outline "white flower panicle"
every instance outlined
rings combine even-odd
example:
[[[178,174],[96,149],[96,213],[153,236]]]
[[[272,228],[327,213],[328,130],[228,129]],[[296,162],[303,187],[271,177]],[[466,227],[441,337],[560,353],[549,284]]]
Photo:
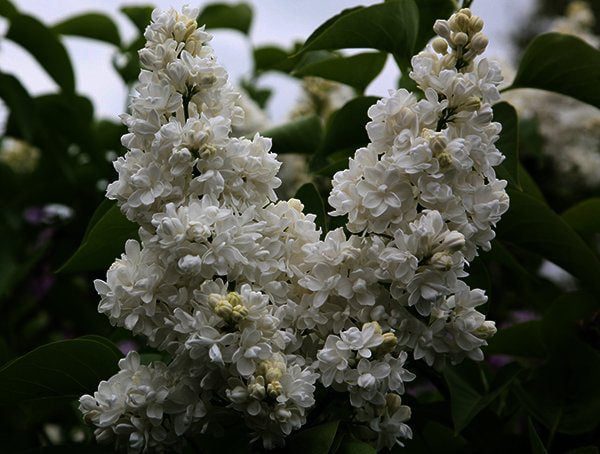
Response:
[[[97,439],[135,452],[179,449],[186,434],[225,429],[232,417],[240,418],[267,449],[282,445],[286,436],[302,427],[316,402],[316,389],[347,394],[348,413],[354,424],[362,424],[379,450],[411,437],[409,408],[401,403],[407,383],[415,379],[409,363],[423,358],[430,366],[482,357],[481,348],[496,329],[476,308],[487,301],[482,290],[471,290],[461,280],[479,247],[489,249],[494,225],[508,206],[504,181],[496,179],[493,167],[504,159],[494,145],[501,125],[491,122],[490,103],[498,98],[496,87],[501,78],[495,65],[474,59],[486,48],[480,20],[465,9],[435,27],[447,46],[436,39],[426,52],[414,57],[412,76],[427,94],[423,101],[400,89],[370,108],[367,129],[372,143],[357,152],[348,169],[335,175],[330,201],[336,215],[348,215],[348,236],[342,228],[328,232],[322,240],[313,214],[304,214],[300,200],[277,201],[279,163],[270,150],[270,140],[256,134],[252,139],[235,137],[232,128],[244,119],[239,100],[208,44],[212,37],[196,25],[197,10],[184,7],[183,12],[154,10],[140,59],[143,66],[130,114],[122,117],[129,130],[122,140],[129,151],[114,163],[120,178],[108,187],[107,197],[116,200],[126,217],[138,223],[140,241],[128,240],[123,254],[95,285],[101,298],[99,309],[114,324],[140,336],[171,360],[142,365],[138,353],[130,353],[120,364],[120,372],[100,385],[97,392],[79,399],[85,420],[94,426]]]

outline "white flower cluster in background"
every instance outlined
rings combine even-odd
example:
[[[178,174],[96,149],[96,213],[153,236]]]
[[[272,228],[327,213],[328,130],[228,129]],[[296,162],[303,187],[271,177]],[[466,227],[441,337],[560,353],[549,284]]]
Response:
[[[3,137],[0,147],[0,162],[8,166],[14,173],[21,174],[25,174],[32,173],[37,168],[40,157],[40,151],[39,149],[24,141],[9,137]]]
[[[600,109],[563,95],[545,91],[525,89],[507,91],[503,98],[513,104],[518,111],[520,118],[536,120],[543,143],[542,152],[551,159],[556,170],[569,179],[568,186],[594,189],[600,187]],[[593,47],[600,48],[600,38],[592,33],[595,20],[592,10],[586,2],[574,1],[567,8],[565,16],[557,19],[551,24],[549,30],[575,36],[585,41]]]
[[[172,359],[144,365],[135,351],[120,362],[120,372],[80,399],[80,409],[100,440],[134,452],[179,449],[186,434],[222,433],[239,419],[267,449],[282,445],[286,436],[304,425],[321,388],[323,405],[332,399],[348,409],[348,419],[363,426],[378,449],[390,447],[411,436],[409,407],[401,403],[406,384],[415,379],[409,363],[423,358],[429,366],[482,357],[481,348],[496,329],[476,308],[487,300],[482,290],[472,290],[460,280],[478,247],[489,249],[493,226],[509,205],[503,181],[496,179],[493,168],[503,157],[494,146],[501,125],[492,122],[490,103],[498,98],[497,86],[501,78],[495,64],[475,59],[486,47],[481,21],[466,9],[435,25],[440,38],[413,60],[413,77],[426,93],[423,101],[400,89],[370,108],[369,147],[358,150],[348,169],[336,175],[330,201],[337,215],[348,215],[348,236],[342,228],[328,232],[323,240],[313,214],[303,214],[300,200],[276,201],[279,163],[270,151],[270,140],[257,134],[251,139],[233,137],[232,126],[242,124],[244,113],[222,67],[218,65],[209,43],[210,35],[196,25],[197,10],[184,7],[183,12],[154,10],[140,59],[143,66],[130,114],[122,117],[130,132],[122,138],[128,152],[114,163],[120,178],[108,186],[107,197],[116,200],[125,215],[140,225],[139,241],[129,240],[122,255],[95,285],[101,297],[99,308],[115,326],[124,327]]]

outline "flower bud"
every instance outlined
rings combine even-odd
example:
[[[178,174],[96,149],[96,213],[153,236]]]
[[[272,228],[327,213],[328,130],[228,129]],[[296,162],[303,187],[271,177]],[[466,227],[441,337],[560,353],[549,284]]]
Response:
[[[452,35],[452,43],[457,47],[462,47],[466,45],[468,41],[468,35],[463,32],[459,32]]]
[[[486,321],[472,333],[481,339],[487,339],[493,336],[497,331],[494,321]]]
[[[459,251],[463,249],[465,245],[465,238],[463,234],[457,231],[451,231],[446,234],[443,241],[440,246],[442,248],[451,252]]]
[[[442,20],[436,20],[435,25],[434,23],[433,29],[437,35],[448,40],[450,37],[451,32],[450,27],[448,21]]]
[[[444,39],[440,37],[436,37],[432,42],[432,47],[434,51],[441,54],[445,54],[447,51],[447,41]]]
[[[280,382],[278,381],[272,381],[274,382],[270,382],[267,386],[267,392],[270,397],[275,398],[281,394],[282,392],[282,386]]]
[[[401,396],[397,394],[393,393],[388,393],[385,397],[385,404],[386,408],[389,412],[391,414],[395,413],[401,407],[402,403]]]
[[[451,255],[445,251],[437,252],[433,255],[429,261],[432,266],[437,269],[443,271],[449,271],[453,265],[453,261]]]
[[[479,32],[472,37],[470,46],[473,51],[479,54],[483,52],[486,48],[488,44],[488,39],[483,33]]]
[[[469,21],[469,30],[470,34],[474,34],[481,31],[483,29],[484,23],[482,19],[480,17],[476,16],[472,16]]]

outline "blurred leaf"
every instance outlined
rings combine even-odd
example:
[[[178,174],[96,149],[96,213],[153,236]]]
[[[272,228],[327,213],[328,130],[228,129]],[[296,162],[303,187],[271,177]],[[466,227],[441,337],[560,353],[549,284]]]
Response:
[[[67,272],[84,271],[105,269],[122,253],[126,240],[137,237],[138,226],[125,218],[116,204],[107,210],[105,205],[100,204],[99,210],[105,210],[103,216],[93,216],[91,221],[96,221],[86,234],[86,236],[77,250],[69,260],[60,268],[57,272]]]
[[[568,451],[567,454],[596,454],[600,453],[600,449],[599,447],[590,445],[591,446],[585,446],[581,447],[571,450]]]
[[[365,126],[370,119],[367,114],[369,107],[377,102],[379,98],[371,96],[365,96],[352,99],[330,116],[326,125],[325,134],[322,145],[318,152],[312,158],[310,164],[312,170],[319,170],[329,165],[327,157],[338,150],[348,150],[351,155],[356,149],[366,145],[369,141]]]
[[[140,35],[121,51],[122,52],[113,58],[113,65],[125,83],[129,84],[137,80],[140,72],[140,65],[139,61],[138,50],[144,47],[145,43],[145,39],[143,35]]]
[[[580,237],[562,218],[546,205],[529,195],[516,190],[509,190],[510,200],[510,208],[499,224],[497,230],[499,239],[516,245],[538,254],[553,262],[580,279],[591,288],[600,293],[600,262],[596,256]]]
[[[15,15],[19,13],[12,3],[8,0],[0,0],[0,16],[10,19]]]
[[[113,342],[106,338],[98,335],[85,335],[78,338],[78,339],[95,341],[104,345],[108,348],[112,350],[119,358],[123,356],[122,352]]]
[[[419,23],[419,11],[413,0],[390,0],[385,2],[366,7],[358,7],[345,10],[325,22],[312,33],[302,47],[301,52],[322,49],[366,48],[375,49],[391,53],[408,61],[413,55],[417,38]]]
[[[510,88],[534,88],[547,90],[566,95],[600,108],[600,51],[574,36],[557,33],[548,33],[535,38],[526,49],[520,62],[516,77]]]
[[[532,197],[536,199],[544,204],[546,204],[545,198],[541,190],[533,178],[526,169],[520,162],[518,168],[519,180],[522,191]]]
[[[380,73],[384,66],[387,58],[387,54],[382,52],[369,52],[346,57],[342,56],[338,56],[297,67],[291,74],[295,76],[314,76],[342,83],[354,87],[358,92],[363,92],[376,76]]]
[[[546,357],[546,350],[543,342],[541,328],[541,321],[537,320],[533,320],[527,322],[516,324],[509,327],[500,329],[492,338],[488,340],[488,345],[485,349],[486,355],[495,354],[503,354],[515,356],[542,358]]]
[[[30,16],[22,14],[19,14],[12,17],[10,23],[10,27],[6,36],[9,39],[18,44],[30,53],[65,92],[70,93],[74,92],[75,88],[75,83],[73,69],[68,54],[55,32],[36,19]]]
[[[286,452],[293,454],[328,454],[332,445],[339,425],[339,421],[333,421],[299,431],[290,437],[289,441],[286,445]]]
[[[207,29],[225,28],[237,30],[245,34],[248,34],[252,21],[253,12],[249,4],[245,3],[232,4],[220,3],[213,3],[206,6],[200,13],[197,19],[198,25],[206,25]]]
[[[343,439],[337,451],[335,451],[335,454],[376,454],[377,450],[371,445],[361,441],[352,438],[346,435]]]
[[[56,32],[63,35],[73,35],[93,39],[120,46],[121,42],[119,31],[116,25],[110,17],[104,14],[98,13],[88,13],[69,18],[55,25],[52,29]]]
[[[319,192],[313,183],[306,183],[299,188],[294,197],[300,200],[304,205],[304,214],[312,214],[316,215],[316,225],[322,229],[323,233],[327,233],[328,230],[327,225],[327,217],[324,203]]]
[[[55,342],[44,345],[12,361],[0,369],[0,405],[8,405],[31,399],[72,397],[76,398],[83,394],[92,392],[97,388],[99,381],[107,379],[118,371],[117,363],[120,357],[115,351],[107,346],[108,340],[100,342],[95,339],[76,339]]]
[[[585,237],[595,234],[600,233],[600,198],[591,198],[576,204],[565,211],[561,215],[564,221],[568,224],[581,235]]]
[[[36,111],[34,103],[28,92],[22,85],[17,78],[8,74],[0,73],[0,97],[4,102],[10,113],[14,118],[20,132],[27,141],[33,142],[35,128],[37,121]]]
[[[322,50],[297,54],[298,44],[290,51],[271,45],[256,47],[253,51],[254,65],[254,74],[260,74],[267,71],[278,71],[289,75],[295,68],[309,65],[321,61],[329,59],[335,56],[333,52]]]
[[[129,6],[121,7],[120,10],[123,14],[127,16],[132,23],[136,26],[141,35],[143,34],[146,28],[150,23],[151,19],[151,15],[154,8],[153,6],[145,5],[141,5],[139,6]]]
[[[530,418],[527,419],[528,423],[529,439],[530,439],[531,451],[532,454],[547,454],[547,451],[544,446],[539,436],[536,431],[534,426]]]
[[[502,129],[499,140],[496,143],[497,148],[506,156],[505,160],[496,168],[499,177],[507,180],[511,184],[520,189],[519,172],[519,161],[518,118],[517,113],[513,106],[506,102],[501,102],[493,106],[494,120],[498,122],[502,125]]]
[[[264,109],[272,94],[272,89],[259,87],[252,81],[242,79],[240,85],[242,89],[246,92],[251,99],[256,102],[261,109]]]
[[[272,147],[271,151],[278,154],[289,153],[312,154],[318,148],[322,135],[322,131],[320,119],[314,115],[301,117],[285,124],[260,132],[263,136],[272,138]]]

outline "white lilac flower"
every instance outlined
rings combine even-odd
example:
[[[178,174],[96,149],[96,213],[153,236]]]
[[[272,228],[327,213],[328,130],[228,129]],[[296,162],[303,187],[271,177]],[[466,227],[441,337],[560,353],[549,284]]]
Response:
[[[421,360],[436,367],[467,358],[482,359],[482,347],[496,327],[475,309],[486,301],[484,293],[461,282],[467,264],[494,239],[493,227],[508,207],[505,181],[496,179],[494,168],[504,158],[495,146],[501,126],[492,122],[490,103],[498,99],[497,86],[501,79],[496,65],[475,58],[486,48],[480,20],[465,9],[435,26],[439,36],[424,52],[414,57],[411,76],[425,92],[424,100],[403,89],[392,92],[369,109],[370,122],[366,127],[371,142],[350,159],[349,168],[335,175],[329,199],[334,215],[347,215],[349,223],[322,236],[314,214],[305,214],[300,200],[277,200],[279,162],[270,150],[271,140],[258,135],[235,138],[233,130],[243,124],[242,104],[208,43],[212,37],[196,24],[197,9],[184,8],[182,12],[154,10],[140,58],[143,68],[129,114],[122,117],[129,130],[121,139],[128,152],[114,163],[119,178],[108,186],[107,194],[129,219],[139,224],[139,240],[128,240],[123,254],[94,285],[101,298],[99,309],[114,324],[146,338],[147,344],[171,356],[171,362],[142,365],[136,352],[121,361],[119,373],[99,385],[97,393],[79,399],[84,419],[95,427],[96,438],[132,452],[171,450],[181,445],[186,434],[220,426],[233,415],[242,418],[253,437],[269,449],[282,445],[289,434],[303,426],[316,403],[316,385],[348,395],[353,421],[364,425],[378,449],[391,448],[410,436],[410,409],[400,402],[406,386],[415,378],[409,361]],[[457,29],[469,23],[468,34]],[[451,33],[466,35],[456,40]]]

